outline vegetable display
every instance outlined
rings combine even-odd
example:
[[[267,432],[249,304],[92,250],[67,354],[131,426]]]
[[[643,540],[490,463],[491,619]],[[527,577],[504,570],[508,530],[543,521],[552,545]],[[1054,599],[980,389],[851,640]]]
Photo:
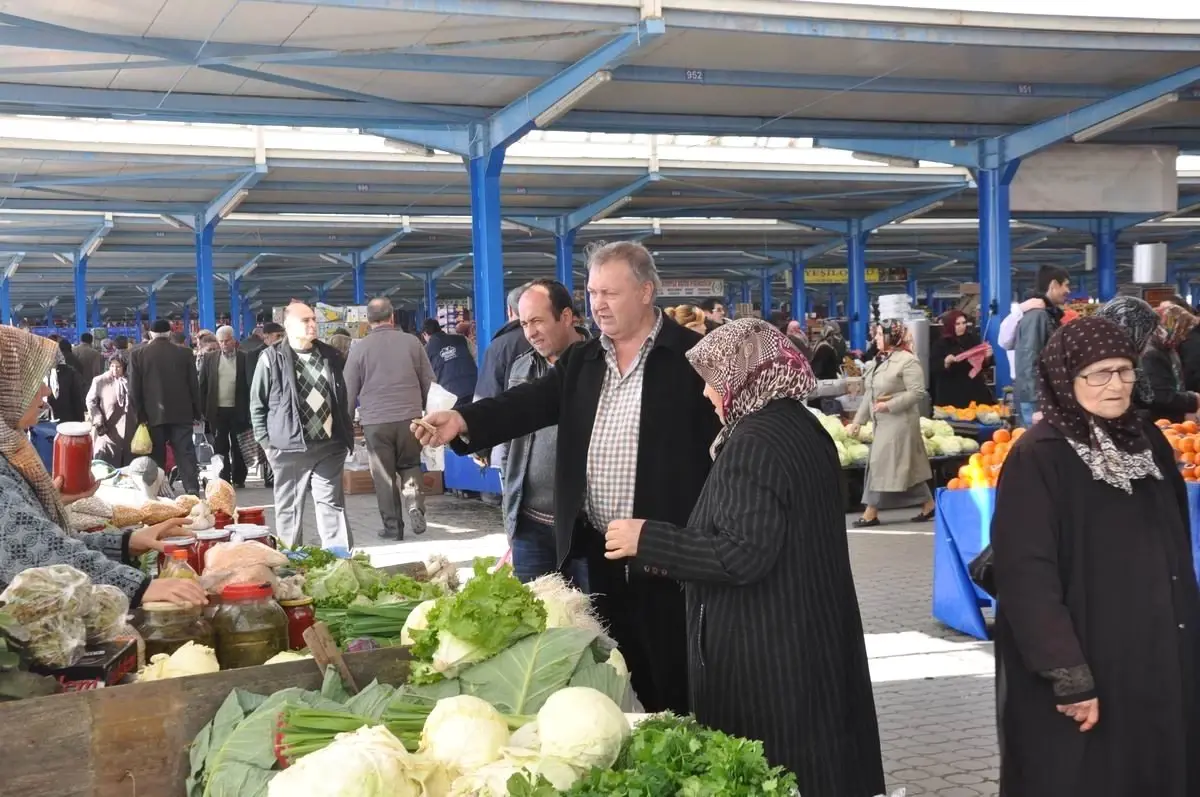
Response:
[[[30,639],[29,632],[10,614],[0,607],[0,702],[54,694],[57,690],[57,682],[51,677],[37,675],[27,671],[31,660],[28,650]]]
[[[701,726],[693,719],[664,714],[642,721],[634,731],[613,769],[593,769],[566,793],[571,797],[648,797],[652,795],[670,795],[740,797],[775,795],[785,797],[797,793],[795,777],[781,768],[770,766],[765,757],[761,743],[735,737]]]
[[[487,560],[476,560],[474,567],[474,575],[458,593],[441,597],[422,614],[423,623],[421,628],[409,625],[414,663],[411,679],[413,683],[434,683],[444,678],[452,678],[465,666],[483,661],[526,637],[546,629],[546,607],[529,589],[514,578],[510,567],[506,565],[490,572]]]

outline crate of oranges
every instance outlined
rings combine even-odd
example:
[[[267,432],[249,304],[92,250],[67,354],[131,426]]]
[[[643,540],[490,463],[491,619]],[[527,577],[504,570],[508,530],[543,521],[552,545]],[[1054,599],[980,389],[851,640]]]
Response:
[[[1200,426],[1194,421],[1173,424],[1166,420],[1157,420],[1156,424],[1172,447],[1175,453],[1175,457],[1180,466],[1184,479],[1190,482],[1200,482]]]
[[[1003,464],[1013,445],[1024,433],[1024,429],[1018,428],[1011,431],[1007,429],[999,429],[993,434],[992,439],[983,443],[979,452],[971,455],[966,465],[960,468],[957,477],[948,481],[947,488],[952,490],[978,488],[996,487]]]

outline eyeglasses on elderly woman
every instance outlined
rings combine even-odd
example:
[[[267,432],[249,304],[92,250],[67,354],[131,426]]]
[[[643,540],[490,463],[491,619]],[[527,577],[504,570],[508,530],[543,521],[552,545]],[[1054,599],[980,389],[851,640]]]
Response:
[[[1112,369],[1100,369],[1086,373],[1079,374],[1076,378],[1085,381],[1088,386],[1095,387],[1102,387],[1108,385],[1114,376],[1118,377],[1123,384],[1133,384],[1137,379],[1137,369],[1131,366]]]

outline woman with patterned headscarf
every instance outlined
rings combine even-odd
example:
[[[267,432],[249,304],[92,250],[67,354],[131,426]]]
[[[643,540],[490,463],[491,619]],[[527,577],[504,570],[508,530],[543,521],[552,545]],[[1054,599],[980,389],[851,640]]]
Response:
[[[637,570],[683,581],[687,597],[692,708],[699,722],[731,734],[763,741],[768,760],[795,773],[800,793],[808,797],[872,797],[885,791],[878,732],[860,616],[846,547],[839,462],[832,440],[802,402],[817,384],[809,365],[779,330],[760,319],[741,319],[719,326],[686,354],[725,424],[713,446],[714,465],[686,529],[655,521],[621,520],[609,524],[606,536],[607,558],[626,559]]]
[[[1012,449],[1001,472],[991,529],[997,614],[995,629],[1001,793],[1029,797],[1149,797],[1194,797],[1200,793],[1200,757],[1195,753],[1200,723],[1200,596],[1193,568],[1186,489],[1166,440],[1132,405],[1137,353],[1127,332],[1104,318],[1082,318],[1056,331],[1041,353],[1037,370],[1040,420]]]
[[[1183,367],[1178,350],[1197,323],[1197,318],[1185,309],[1174,304],[1165,304],[1158,307],[1159,327],[1141,356],[1141,366],[1153,396],[1148,408],[1154,420],[1164,419],[1174,423],[1182,422],[1187,415],[1200,409],[1200,395],[1184,390]]]
[[[864,481],[863,516],[853,524],[860,529],[879,526],[878,510],[884,501],[897,507],[919,505],[922,511],[911,522],[926,522],[934,518],[934,502],[928,484],[932,474],[920,426],[922,403],[927,394],[925,376],[919,359],[912,353],[909,330],[902,320],[885,320],[877,326],[875,341],[878,355],[864,372],[864,394],[858,411],[848,431],[854,436],[868,419],[874,423],[873,439]]]
[[[818,380],[837,379],[841,371],[847,348],[840,326],[836,320],[826,319],[811,339],[812,347],[812,355],[811,360],[813,372]]]
[[[1150,410],[1154,402],[1154,392],[1144,370],[1140,366],[1141,360],[1152,338],[1158,333],[1160,322],[1157,312],[1143,299],[1133,296],[1123,295],[1112,299],[1096,311],[1095,316],[1111,322],[1124,330],[1129,337],[1134,350],[1139,355],[1138,362],[1139,366],[1137,379],[1132,397],[1135,406],[1144,410]]]
[[[176,579],[152,580],[136,566],[136,558],[150,550],[162,550],[162,540],[178,535],[187,521],[177,519],[133,532],[69,533],[63,506],[75,497],[62,495],[29,439],[26,431],[36,423],[42,404],[50,392],[43,380],[59,357],[55,342],[3,325],[0,329],[0,365],[6,376],[0,383],[0,589],[9,584],[18,573],[30,568],[65,563],[87,574],[95,584],[108,584],[123,590],[135,607],[144,601],[169,601],[186,605],[200,605],[206,602],[204,591],[196,582]]]

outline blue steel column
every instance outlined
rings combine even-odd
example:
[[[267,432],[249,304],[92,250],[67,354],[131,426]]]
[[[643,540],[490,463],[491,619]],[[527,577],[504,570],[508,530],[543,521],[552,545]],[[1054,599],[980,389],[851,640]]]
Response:
[[[91,302],[91,319],[90,326],[93,328],[98,328],[102,326],[102,320],[100,302],[99,298],[93,298]]]
[[[1117,239],[1120,232],[1114,229],[1114,221],[1110,218],[1100,218],[1098,222],[1098,228],[1094,235],[1094,241],[1096,248],[1096,270],[1098,285],[1098,300],[1106,303],[1117,295]]]
[[[556,279],[566,287],[569,292],[573,292],[574,266],[573,258],[576,235],[576,231],[572,230],[562,234],[556,234],[555,239],[556,263]]]
[[[848,261],[848,298],[846,308],[846,314],[850,323],[850,349],[865,350],[869,318],[869,309],[866,279],[866,258],[865,251],[868,234],[860,229],[853,223],[850,234],[846,237]]]
[[[769,319],[772,312],[773,297],[772,292],[772,276],[765,272],[761,278],[761,299],[762,315],[763,319]]]
[[[366,303],[366,285],[365,283],[366,261],[362,258],[361,253],[356,252],[351,255],[353,272],[353,279],[354,301],[356,305],[362,305]]]
[[[906,291],[910,298],[914,306],[918,303],[919,285],[915,270],[910,268],[908,272],[907,279]]]
[[[470,158],[467,163],[471,196],[474,282],[474,311],[478,357],[482,356],[488,344],[506,319],[502,254],[502,240],[500,178],[505,152],[504,147],[496,147],[483,156]],[[430,305],[431,315],[435,315],[435,305]]]
[[[249,335],[257,326],[254,309],[251,306],[251,302],[247,300],[243,306],[243,337]]]
[[[191,309],[189,304],[184,304],[182,311],[182,318],[183,334],[187,340],[191,341]]]
[[[213,238],[217,221],[213,220],[196,231],[196,270],[197,292],[197,316],[201,328],[213,329],[216,325],[215,292],[213,261]]]
[[[1010,218],[1009,189],[1018,164],[1012,163],[997,169],[978,169],[977,174],[979,213],[979,243],[978,274],[980,285],[980,328],[985,331],[986,339],[998,353],[1003,350],[999,343],[999,322],[1007,312],[1012,300]],[[1011,383],[1008,359],[1004,357],[995,357],[996,389],[1000,390]],[[990,323],[994,314],[996,323]]]
[[[54,309],[56,309],[52,306],[47,308],[45,320],[45,325],[49,327],[54,327]]]
[[[424,315],[426,319],[437,319],[437,301],[436,280],[430,276],[425,278],[424,293]],[[478,320],[477,322],[477,344],[481,339],[480,334],[478,331]]]
[[[13,317],[11,300],[10,279],[2,279],[0,282],[0,323],[7,325],[13,325]]]
[[[157,292],[153,290],[150,290],[147,296],[147,318],[152,323],[156,321],[158,317],[157,310]]]
[[[142,339],[143,317],[141,308],[140,307],[135,310],[134,317],[134,321],[135,333],[133,337],[134,341],[140,343]]]
[[[243,321],[241,290],[241,279],[234,277],[229,280],[230,296],[230,326],[234,329],[235,338],[239,340],[244,336]]]
[[[88,256],[80,254],[75,261],[74,269],[75,313],[77,331],[80,336],[88,330],[89,302],[87,279]],[[52,318],[53,308],[48,317]]]
[[[793,319],[798,321],[804,326],[808,312],[804,262],[797,261],[792,263],[791,270],[792,283],[791,314]]]
[[[752,303],[752,288],[750,282],[744,280],[741,284],[740,292],[741,291],[740,301],[744,304],[748,304]]]

